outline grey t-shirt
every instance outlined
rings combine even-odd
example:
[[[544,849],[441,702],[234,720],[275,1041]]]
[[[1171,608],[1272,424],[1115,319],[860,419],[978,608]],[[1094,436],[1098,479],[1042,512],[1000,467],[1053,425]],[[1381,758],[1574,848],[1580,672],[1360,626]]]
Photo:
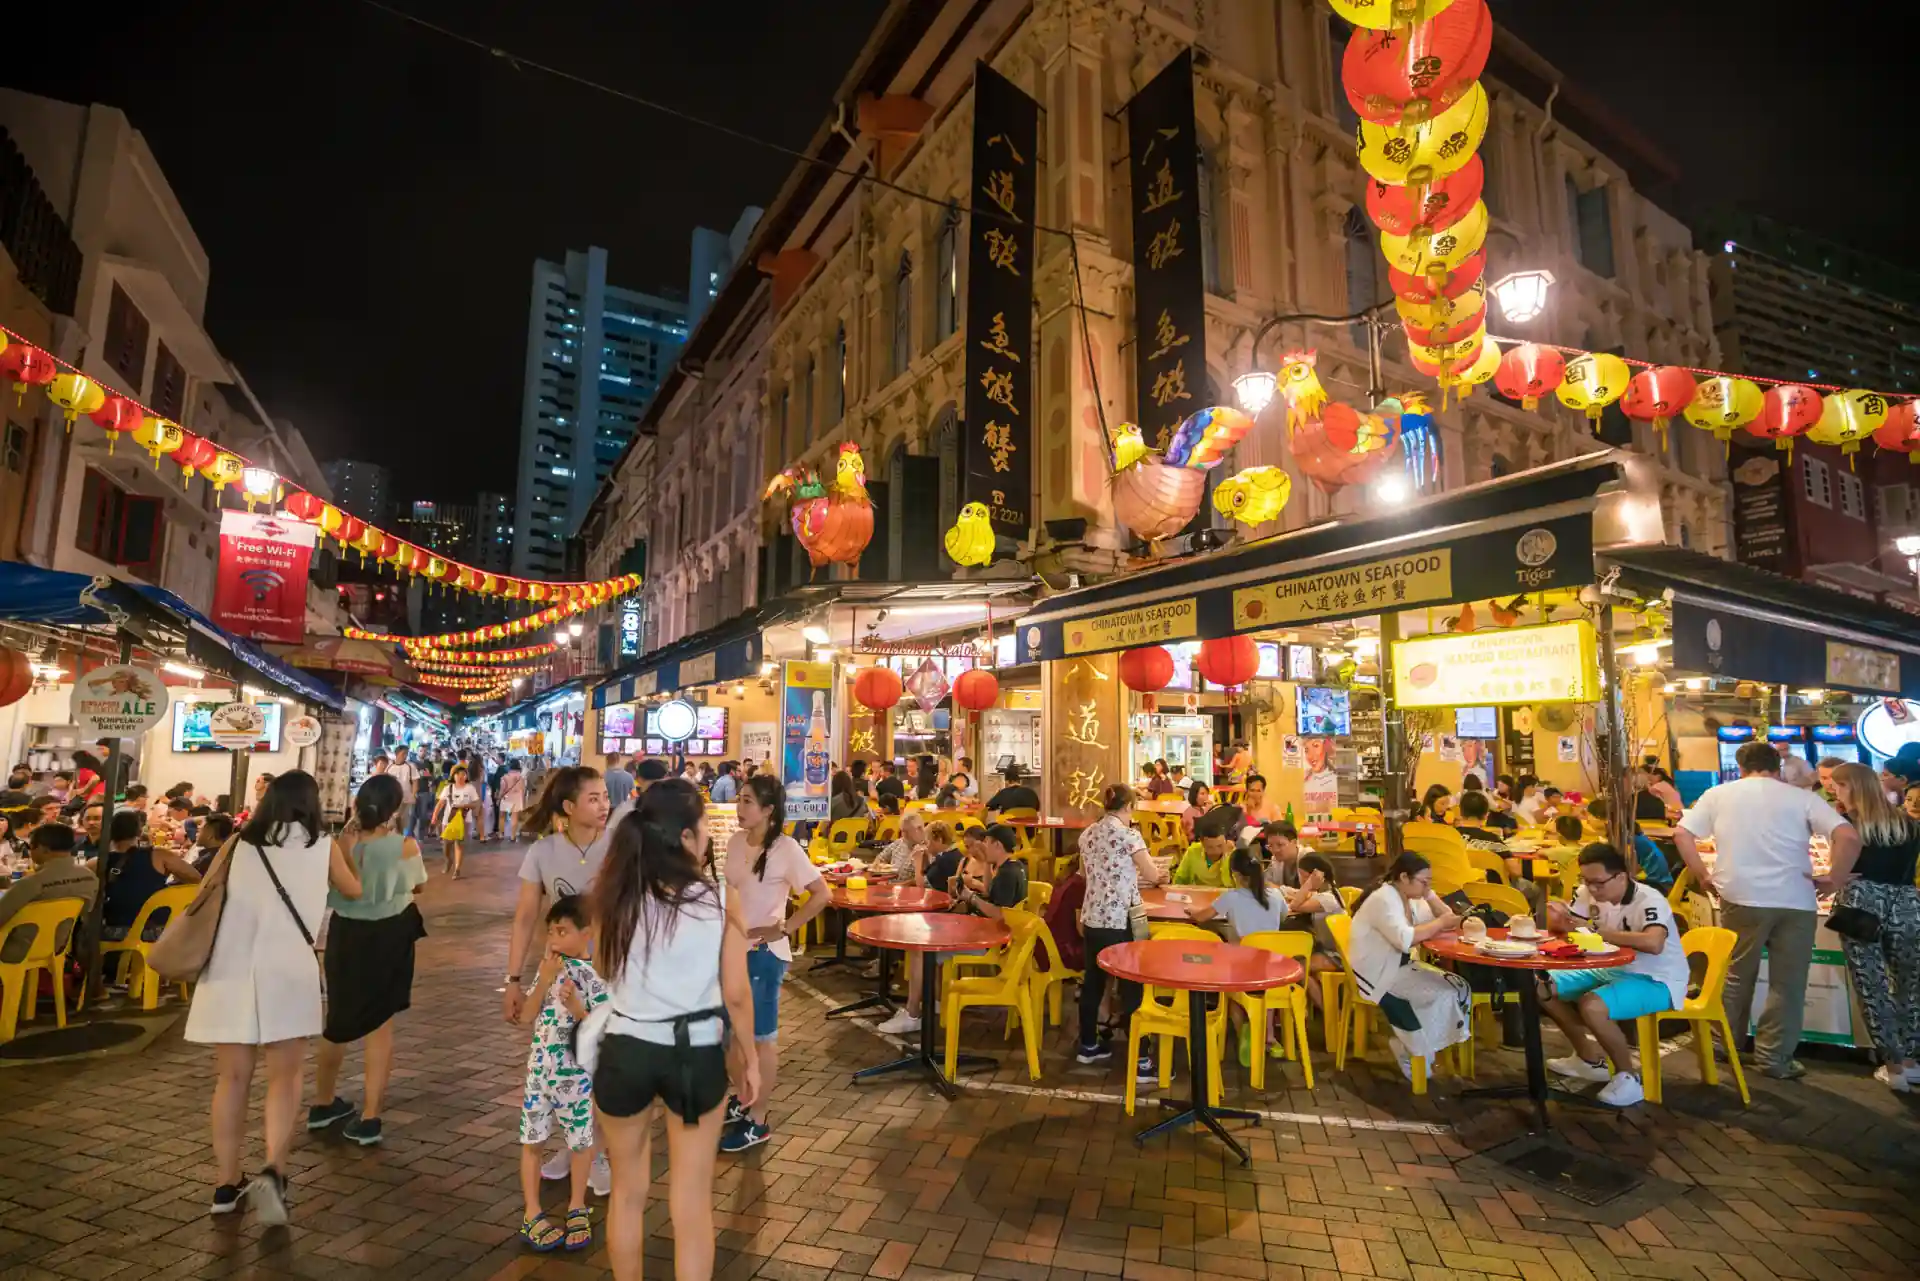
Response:
[[[1235,888],[1219,895],[1213,903],[1213,909],[1227,924],[1229,941],[1236,942],[1249,934],[1277,930],[1286,911],[1286,900],[1278,889],[1267,889],[1267,908],[1262,908],[1251,892],[1243,888]]]
[[[539,883],[550,902],[563,896],[586,893],[605,859],[611,830],[610,824],[595,840],[583,848],[576,845],[565,833],[555,832],[541,838],[528,848],[520,870],[520,880]]]

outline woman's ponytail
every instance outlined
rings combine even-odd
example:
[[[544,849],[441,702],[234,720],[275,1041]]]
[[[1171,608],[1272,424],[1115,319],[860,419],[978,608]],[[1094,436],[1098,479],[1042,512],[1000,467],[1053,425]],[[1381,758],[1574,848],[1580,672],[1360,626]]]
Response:
[[[565,816],[564,804],[576,800],[583,785],[600,777],[599,771],[587,766],[567,766],[550,772],[539,796],[523,820],[522,833],[537,838],[550,833]]]
[[[1230,871],[1246,881],[1246,887],[1263,911],[1269,907],[1263,863],[1245,848],[1236,847],[1230,857]]]

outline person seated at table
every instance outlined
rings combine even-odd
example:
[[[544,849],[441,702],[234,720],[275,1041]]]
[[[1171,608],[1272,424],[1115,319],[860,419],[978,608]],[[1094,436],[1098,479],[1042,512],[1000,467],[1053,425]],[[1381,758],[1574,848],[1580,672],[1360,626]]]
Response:
[[[832,775],[829,821],[871,819],[871,811],[866,799],[856,788],[851,775],[843,770]]]
[[[1146,771],[1147,783],[1146,790],[1150,799],[1173,794],[1176,789],[1168,764],[1164,759],[1155,759]]]
[[[899,794],[880,792],[875,795],[872,803],[881,816],[898,816],[902,813],[903,799]]]
[[[1465,791],[1460,800],[1460,820],[1455,829],[1469,848],[1507,855],[1503,834],[1478,825],[1488,818],[1489,802],[1485,791]],[[1504,860],[1507,884],[1526,896],[1536,917],[1544,909],[1546,898],[1544,889],[1523,875],[1525,869],[1520,859],[1508,855]]]
[[[1174,871],[1171,882],[1176,885],[1216,886],[1224,889],[1233,887],[1229,857],[1235,847],[1235,838],[1241,826],[1241,812],[1237,806],[1225,805],[1210,811],[1200,819],[1195,828],[1196,840],[1190,845]]]
[[[964,797],[970,799],[978,798],[978,787],[974,777],[974,767],[972,759],[967,756],[959,756],[956,761],[956,768],[949,782],[957,782],[959,793]]]
[[[949,844],[942,846],[929,841],[930,855],[922,872],[918,883],[927,888],[950,894],[954,892],[956,878],[967,857],[977,848],[980,834],[985,829],[976,827],[964,830],[962,845]]]
[[[1011,856],[1019,841],[1013,829],[1003,824],[995,824],[984,829],[980,841],[980,853],[987,870],[983,890],[960,884],[955,893],[953,910],[982,916],[995,920],[1003,920],[1005,909],[1023,907],[1027,896],[1028,878],[1026,865]]]
[[[109,941],[123,941],[148,899],[172,879],[178,883],[198,883],[202,874],[189,863],[167,849],[144,842],[143,816],[133,811],[116,811],[109,827],[109,849],[96,863],[95,872],[105,878],[105,896],[102,912],[102,937]],[[163,920],[151,922],[143,936],[149,941],[158,939]]]
[[[949,810],[957,808],[965,801],[956,779],[964,780],[964,775],[956,775],[941,785],[935,799],[935,808],[941,810]]]
[[[1905,789],[1902,807],[1909,818],[1920,820],[1920,783],[1914,783]]]
[[[1299,861],[1302,855],[1296,825],[1284,820],[1267,822],[1260,830],[1258,843],[1268,859],[1267,877],[1270,884],[1287,888],[1297,887],[1299,883]]]
[[[907,813],[902,819],[899,837],[887,845],[876,858],[875,863],[890,866],[896,874],[896,883],[920,885],[932,847],[929,830],[921,811]]]
[[[1041,804],[1036,792],[1022,782],[1024,775],[1018,762],[1010,762],[1003,772],[1004,786],[989,799],[985,807],[989,815],[999,815],[1011,810],[1025,810],[1037,813]]]
[[[1346,908],[1337,886],[1334,869],[1329,859],[1317,854],[1304,854],[1296,865],[1301,884],[1297,888],[1284,891],[1289,919],[1288,928],[1297,928],[1303,924],[1314,934],[1315,945],[1309,966],[1310,974],[1342,968],[1337,946],[1326,924],[1328,917],[1346,913]],[[1317,1007],[1321,1004],[1320,985],[1316,981],[1307,985],[1309,1002]]]
[[[1672,774],[1658,765],[1648,764],[1645,768],[1648,781],[1646,791],[1661,800],[1665,810],[1665,822],[1676,823],[1685,809]]]
[[[44,823],[32,829],[28,836],[28,854],[34,869],[0,893],[0,963],[16,963],[26,958],[38,931],[30,925],[8,932],[8,924],[23,909],[32,903],[62,898],[80,898],[90,907],[98,886],[95,874],[75,860],[76,837],[73,829],[61,823]],[[59,938],[55,945],[65,944],[66,938]],[[65,932],[71,935],[72,925]]]
[[[209,812],[200,818],[193,845],[193,866],[203,877],[220,849],[232,834],[235,827],[234,819],[228,815]]]
[[[1571,905],[1556,903],[1547,908],[1547,927],[1560,934],[1575,928],[1595,929],[1605,943],[1634,952],[1633,961],[1618,968],[1552,971],[1540,977],[1541,1009],[1567,1036],[1574,1053],[1546,1062],[1553,1072],[1574,1079],[1607,1083],[1597,1094],[1598,1101],[1622,1108],[1643,1101],[1644,1094],[1632,1047],[1618,1024],[1681,1006],[1686,996],[1690,971],[1677,924],[1665,896],[1632,880],[1626,858],[1610,844],[1595,842],[1582,849],[1578,861],[1580,883]],[[1608,1071],[1609,1057],[1617,1070]]]
[[[1485,791],[1484,785],[1477,775],[1469,773],[1462,779],[1461,802],[1463,806],[1467,797],[1478,794],[1486,804],[1485,812],[1481,815],[1478,826],[1495,829],[1504,835],[1516,831],[1520,823],[1510,815],[1502,812],[1494,806],[1491,795]]]
[[[931,754],[922,754],[916,758],[912,788],[915,799],[931,799],[937,794],[940,783],[938,760]],[[1034,808],[1038,808],[1036,800]]]
[[[1440,783],[1433,783],[1426,791],[1415,809],[1414,819],[1444,824],[1453,805],[1451,789]]]
[[[898,813],[905,794],[905,782],[899,777],[897,765],[890,759],[879,762],[879,779],[874,785],[874,797],[883,802],[890,797],[894,800],[894,808],[885,812]]]
[[[1195,827],[1202,816],[1213,808],[1212,790],[1206,782],[1195,779],[1186,788],[1187,807],[1181,812],[1184,835],[1188,841],[1195,840]]]
[[[1404,1077],[1412,1078],[1411,1055],[1422,1055],[1431,1067],[1439,1052],[1470,1037],[1471,990],[1465,979],[1411,958],[1412,947],[1458,927],[1459,917],[1433,890],[1431,865],[1418,854],[1404,853],[1387,866],[1379,883],[1367,891],[1354,910],[1348,955],[1356,988],[1361,998],[1380,1006],[1389,1024],[1396,1060]]]
[[[155,827],[183,843],[190,842],[192,838],[189,826],[192,820],[192,805],[187,797],[175,797],[165,801],[162,812],[153,819]]]
[[[1190,908],[1189,915],[1195,922],[1203,924],[1219,919],[1226,923],[1228,941],[1237,943],[1247,934],[1277,930],[1285,916],[1287,904],[1283,895],[1267,885],[1265,864],[1251,850],[1235,847],[1227,857],[1232,887],[1216,897],[1211,904],[1197,904]]]
[[[1246,776],[1242,801],[1243,816],[1248,825],[1262,825],[1280,819],[1280,813],[1267,796],[1267,780],[1265,776],[1256,772]]]
[[[1533,775],[1527,774],[1519,777],[1516,781],[1518,795],[1513,811],[1522,824],[1533,827],[1543,826],[1549,815],[1546,811],[1547,802],[1541,782]]]
[[[1670,891],[1674,883],[1675,876],[1663,851],[1648,837],[1640,831],[1637,819],[1633,826],[1632,854],[1629,862],[1636,879],[1643,880],[1664,894]],[[1609,830],[1610,806],[1607,797],[1598,797],[1588,803],[1587,809],[1599,833],[1604,834]]]

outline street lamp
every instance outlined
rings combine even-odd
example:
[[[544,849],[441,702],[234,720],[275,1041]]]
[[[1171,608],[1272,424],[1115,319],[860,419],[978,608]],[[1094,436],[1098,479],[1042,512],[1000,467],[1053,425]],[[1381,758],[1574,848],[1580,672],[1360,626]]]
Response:
[[[567,629],[570,636],[576,639],[581,636],[583,629],[582,623],[576,620],[569,623]]]
[[[1256,417],[1270,405],[1277,391],[1277,374],[1257,369],[1241,375],[1233,380],[1235,395],[1241,409],[1251,416]]]
[[[554,642],[558,645],[565,647],[569,642],[571,638],[569,632],[564,629],[558,629],[554,635]]]
[[[1535,319],[1545,310],[1550,288],[1556,281],[1552,271],[1541,269],[1510,273],[1492,285],[1491,290],[1505,317],[1511,322],[1524,324]]]

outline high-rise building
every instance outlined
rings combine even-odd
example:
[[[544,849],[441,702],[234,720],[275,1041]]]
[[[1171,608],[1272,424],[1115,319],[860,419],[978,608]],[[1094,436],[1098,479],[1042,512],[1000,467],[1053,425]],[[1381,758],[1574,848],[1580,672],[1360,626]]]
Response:
[[[478,494],[475,509],[472,563],[480,569],[502,574],[510,572],[514,529],[514,514],[510,497],[502,493],[483,491]]]
[[[389,515],[391,476],[386,466],[366,461],[341,459],[324,464],[322,469],[332,493],[333,502],[345,511],[370,523],[384,527]]]
[[[764,210],[757,206],[747,206],[728,233],[697,226],[692,235],[688,289],[688,331],[696,325],[745,251]]]
[[[523,392],[518,486],[513,523],[513,571],[528,576],[557,576],[564,570],[566,544],[598,487],[631,438],[642,411],[679,353],[688,331],[686,302],[609,285],[606,251],[595,246],[585,251],[568,251],[564,264],[537,259],[533,268]]]

